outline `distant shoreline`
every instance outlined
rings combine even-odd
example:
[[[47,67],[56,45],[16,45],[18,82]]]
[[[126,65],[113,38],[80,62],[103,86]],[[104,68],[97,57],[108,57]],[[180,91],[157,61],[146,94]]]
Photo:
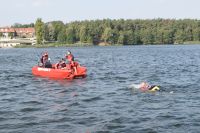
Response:
[[[110,19],[94,20],[76,21],[68,23],[64,23],[61,21],[53,21],[44,23],[41,18],[38,18],[34,24],[20,25],[14,25],[10,28],[1,28],[0,33],[0,37],[6,38],[11,38],[20,37],[26,39],[30,34],[34,39],[28,42],[24,41],[14,42],[6,42],[6,44],[2,44],[5,42],[0,43],[0,47],[57,47],[68,46],[72,47],[83,46],[100,46],[137,45],[174,45],[181,44],[179,45],[190,44],[200,44],[200,20],[194,19],[178,19],[180,20],[172,19],[164,19],[160,18],[156,19],[126,19],[128,20],[122,19],[114,20]],[[22,29],[25,27],[31,27],[27,28],[21,32],[17,32],[17,28]],[[31,32],[26,33],[30,28],[35,29]],[[13,27],[14,29],[16,32],[13,32]],[[34,45],[32,46],[25,46],[27,45]]]
[[[145,44],[129,45],[113,44],[106,45],[102,45],[86,44],[79,43],[77,44],[64,44],[56,43],[52,43],[41,45],[18,45],[12,48],[42,48],[57,47],[81,47],[96,46],[101,46],[99,47],[106,46],[104,47],[109,46],[140,46],[144,45],[145,46],[156,45],[160,46],[158,45],[200,45],[200,40],[199,42],[195,41],[193,42],[185,42],[181,44]]]

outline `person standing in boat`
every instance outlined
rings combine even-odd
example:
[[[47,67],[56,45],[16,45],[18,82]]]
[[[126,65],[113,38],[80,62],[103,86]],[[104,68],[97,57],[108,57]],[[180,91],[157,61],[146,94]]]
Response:
[[[74,62],[74,57],[72,53],[70,53],[72,52],[68,50],[66,55],[65,56],[68,61],[71,68],[72,69],[76,72],[74,73],[77,73],[77,67],[76,69],[77,66],[75,60]]]
[[[67,61],[68,59],[70,65],[71,64],[74,62],[74,57],[71,52],[71,51],[68,50],[66,56],[65,54]]]

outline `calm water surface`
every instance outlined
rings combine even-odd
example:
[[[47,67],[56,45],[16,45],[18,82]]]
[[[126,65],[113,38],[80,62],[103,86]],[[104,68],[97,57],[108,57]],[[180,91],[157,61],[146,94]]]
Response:
[[[200,131],[200,66],[200,45],[186,46],[166,46],[136,46],[114,47],[96,47],[70,48],[77,60],[88,68],[88,76],[84,79],[77,79],[72,81],[56,80],[34,77],[31,72],[31,67],[36,64],[42,51],[46,50],[49,52],[52,62],[58,61],[66,53],[67,48],[59,48],[37,49],[33,48],[23,49],[0,49],[0,133],[7,133],[68,133],[130,133],[134,132],[141,133],[158,133],[162,132],[169,133],[196,133]],[[150,93],[138,93],[127,87],[133,83],[138,83],[142,81],[146,81],[152,84],[157,84],[161,86],[162,91],[154,94]]]

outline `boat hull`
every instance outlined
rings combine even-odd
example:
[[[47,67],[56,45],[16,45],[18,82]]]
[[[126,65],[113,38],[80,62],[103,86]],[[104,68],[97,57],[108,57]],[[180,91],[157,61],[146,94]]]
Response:
[[[78,66],[74,69],[55,69],[55,67],[51,68],[45,68],[37,66],[34,66],[32,69],[32,74],[36,76],[46,77],[50,78],[59,79],[69,79],[78,78],[82,78],[86,77],[87,70],[86,67],[80,66]],[[54,64],[53,66],[55,66]]]

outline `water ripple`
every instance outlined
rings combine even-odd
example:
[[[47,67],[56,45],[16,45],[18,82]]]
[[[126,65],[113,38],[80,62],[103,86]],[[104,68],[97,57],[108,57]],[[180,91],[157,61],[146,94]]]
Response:
[[[5,133],[27,133],[31,132],[46,133],[52,132],[83,133],[132,133],[130,132],[144,133],[148,132],[155,133],[165,132],[176,133],[189,132],[194,133],[199,132],[200,122],[199,104],[200,82],[199,74],[200,70],[199,66],[200,62],[200,46],[196,45],[190,46],[173,46],[135,46],[113,47],[86,47],[82,48],[74,47],[70,48],[78,60],[88,68],[88,76],[84,79],[78,79],[70,81],[62,80],[53,80],[46,78],[36,77],[31,74],[31,67],[37,64],[38,59],[37,55],[47,50],[53,63],[58,61],[66,51],[65,48],[59,48],[37,49],[33,48],[27,49],[0,49],[0,132]],[[161,86],[161,91],[156,93],[143,93],[131,89],[127,87],[133,83],[139,83],[144,81]]]

